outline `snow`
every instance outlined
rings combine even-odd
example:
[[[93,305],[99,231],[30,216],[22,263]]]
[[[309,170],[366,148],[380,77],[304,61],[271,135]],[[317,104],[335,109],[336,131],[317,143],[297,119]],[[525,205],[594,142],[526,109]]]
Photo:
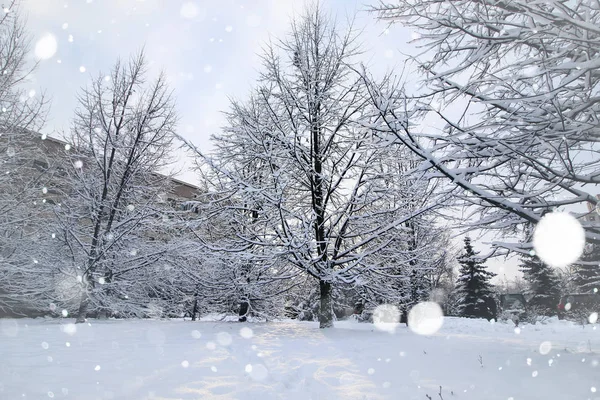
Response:
[[[440,385],[444,399],[548,399],[587,398],[598,388],[600,340],[600,330],[594,325],[583,326],[551,318],[543,324],[521,326],[520,334],[516,335],[512,324],[446,317],[440,331],[430,336],[418,335],[400,324],[394,333],[380,331],[371,324],[347,321],[337,322],[334,329],[319,330],[317,323],[287,321],[264,323],[242,323],[213,321],[137,320],[107,320],[78,325],[74,336],[66,333],[64,320],[0,319],[0,353],[3,357],[0,373],[0,398],[47,398],[50,392],[55,398],[88,399],[196,399],[202,398],[245,399],[414,399],[439,398]]]
[[[180,16],[185,19],[193,19],[197,17],[200,11],[198,7],[194,2],[189,2],[189,1],[182,4],[180,10]]]
[[[57,46],[57,41],[55,36],[49,33],[47,33],[38,40],[35,45],[34,52],[37,59],[44,60],[49,59],[54,56],[57,50],[58,44]]]
[[[558,268],[565,267],[577,261],[583,252],[585,244],[585,231],[577,219],[566,212],[552,212],[542,217],[536,226],[533,238],[533,243],[536,253],[542,261],[551,266]]]
[[[376,307],[373,313],[373,318],[374,326],[379,330],[388,332],[393,333],[396,329],[399,323],[400,319],[400,313],[399,308],[393,305],[384,304]]]
[[[408,317],[408,323],[410,328],[414,333],[422,335],[431,335],[439,331],[443,324],[444,319],[441,307],[436,302],[421,302],[414,306],[410,311]]]

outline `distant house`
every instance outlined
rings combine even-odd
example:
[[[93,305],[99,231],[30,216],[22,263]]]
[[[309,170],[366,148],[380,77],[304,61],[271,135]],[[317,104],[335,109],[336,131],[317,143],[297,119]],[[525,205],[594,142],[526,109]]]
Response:
[[[600,226],[600,213],[597,211],[600,210],[600,207],[598,207],[594,204],[590,202],[587,202],[588,213],[583,214],[580,218],[581,220],[590,224],[591,225],[596,225]],[[600,205],[600,194],[599,194],[595,196],[598,200]]]

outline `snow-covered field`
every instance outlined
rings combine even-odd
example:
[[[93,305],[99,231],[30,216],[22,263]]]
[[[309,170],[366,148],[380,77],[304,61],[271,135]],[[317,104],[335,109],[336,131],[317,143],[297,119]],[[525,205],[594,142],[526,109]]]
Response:
[[[95,321],[75,326],[68,320],[0,320],[0,399],[202,399],[441,399],[505,400],[538,399],[600,399],[600,329],[593,325],[582,326],[555,320],[545,325],[526,325],[517,330],[509,324],[446,317],[442,329],[434,336],[418,336],[402,325],[393,333],[378,331],[373,325],[339,321],[334,329],[319,330],[316,323],[283,322],[259,323],[168,321],[159,320]]]

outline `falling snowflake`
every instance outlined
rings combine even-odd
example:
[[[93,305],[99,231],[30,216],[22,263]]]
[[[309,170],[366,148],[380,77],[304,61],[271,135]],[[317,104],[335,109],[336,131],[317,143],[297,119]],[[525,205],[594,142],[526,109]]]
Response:
[[[247,327],[242,327],[244,328],[241,328],[239,333],[242,338],[249,339],[253,337],[253,333],[252,329]]]
[[[183,368],[188,368],[189,366],[189,362],[187,360],[183,360],[181,364]]]
[[[200,339],[202,335],[201,334],[198,330],[194,330],[191,332],[191,336],[195,339]]]
[[[199,10],[197,6],[194,2],[189,1],[182,4],[180,10],[180,16],[183,18],[188,19],[192,19],[198,16]]]
[[[551,350],[552,349],[552,345],[551,342],[547,341],[545,341],[540,344],[539,349],[540,354],[544,355],[548,354]]]
[[[533,243],[537,256],[548,265],[558,268],[561,268],[569,265],[576,261],[581,255],[583,251],[585,243],[585,233],[581,225],[578,220],[569,214],[564,212],[552,212],[544,216],[536,225],[533,237]]]
[[[411,309],[408,315],[408,326],[413,332],[422,335],[431,335],[437,332],[442,327],[444,320],[443,312],[438,303],[432,302],[421,302]]]
[[[219,332],[217,335],[217,342],[222,346],[229,346],[232,342],[232,338],[230,334],[226,332]]]
[[[34,53],[37,59],[45,60],[51,58],[56,53],[58,45],[57,46],[57,41],[54,35],[47,33],[40,38],[36,43],[34,50]]]
[[[393,305],[384,304],[376,307],[373,313],[373,321],[376,328],[380,330],[390,332],[394,332],[400,320],[400,313],[399,308]]]
[[[253,364],[255,365],[251,365],[251,369],[249,373],[251,378],[255,381],[263,381],[268,377],[269,373],[267,369],[264,365],[260,364]]]
[[[73,323],[69,323],[61,326],[61,330],[65,333],[71,336],[73,336],[77,331],[77,326]]]

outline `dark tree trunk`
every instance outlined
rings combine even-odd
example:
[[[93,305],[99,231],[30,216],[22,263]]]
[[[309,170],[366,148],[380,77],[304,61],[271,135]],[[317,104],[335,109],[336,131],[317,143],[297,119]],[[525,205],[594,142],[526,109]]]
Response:
[[[326,328],[333,327],[333,315],[332,292],[332,286],[330,282],[320,281],[320,303],[319,318],[320,328]]]
[[[249,308],[249,302],[245,301],[242,301],[240,304],[239,315],[239,322],[245,322],[247,319],[247,315]]]
[[[76,323],[84,323],[86,320],[87,312],[89,304],[89,295],[86,289],[84,288],[82,293],[81,295],[80,304],[76,318]]]
[[[192,313],[192,321],[196,321],[198,312],[198,300],[197,293],[194,298],[194,303]]]

